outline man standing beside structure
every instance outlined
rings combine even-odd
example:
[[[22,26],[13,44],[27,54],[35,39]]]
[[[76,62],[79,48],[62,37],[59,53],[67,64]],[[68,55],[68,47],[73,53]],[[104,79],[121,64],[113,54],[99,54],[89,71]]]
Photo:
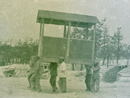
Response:
[[[31,80],[30,80],[33,75],[34,75],[35,69],[34,65],[35,61],[35,56],[32,56],[30,60],[30,61],[29,65],[30,69],[28,73],[28,77],[29,87],[27,88],[31,88],[29,89],[34,88],[35,90],[35,82],[34,85],[31,85]],[[33,86],[33,87],[32,88],[32,86]]]
[[[53,90],[54,91],[57,89],[56,84],[57,71],[57,66],[59,65],[55,62],[51,62],[50,65],[50,75],[51,75],[50,79],[50,83]]]
[[[100,73],[99,75],[100,69],[99,62],[98,61],[94,63],[94,66],[92,66],[93,71],[92,80],[92,92],[98,92],[99,91],[100,79]]]
[[[34,74],[35,75],[32,75],[30,79],[31,83],[31,84],[33,87],[34,88],[36,84],[36,89],[37,91],[41,91],[40,80],[43,70],[43,66],[40,64],[39,57],[37,55],[35,58],[34,69],[35,69]]]
[[[93,71],[92,67],[89,65],[85,65],[86,70],[85,83],[87,88],[86,91],[91,91],[91,84]]]
[[[60,58],[59,61],[58,69],[58,73],[59,81],[58,82],[59,86],[63,93],[67,92],[66,91],[66,65],[64,61],[64,58]]]

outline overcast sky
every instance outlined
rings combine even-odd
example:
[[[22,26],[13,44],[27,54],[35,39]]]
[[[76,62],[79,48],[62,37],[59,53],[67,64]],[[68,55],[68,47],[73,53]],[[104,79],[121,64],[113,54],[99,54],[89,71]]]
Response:
[[[36,23],[37,14],[39,9],[42,10],[47,10],[64,12],[81,14],[97,16],[97,17],[100,21],[106,17],[107,21],[107,25],[110,27],[110,31],[108,32],[112,35],[115,32],[117,27],[122,27],[121,32],[124,37],[124,42],[129,43],[130,41],[129,36],[130,38],[129,30],[130,32],[130,0],[129,1],[127,0],[0,0],[0,39],[4,39],[3,40],[11,38],[16,39],[30,37],[37,39],[39,34],[39,23]],[[57,36],[61,34],[61,33],[52,33],[55,32],[56,32],[56,30],[54,31],[54,29],[49,31],[48,32],[48,28],[45,28],[45,33],[46,31],[48,35],[53,35]]]

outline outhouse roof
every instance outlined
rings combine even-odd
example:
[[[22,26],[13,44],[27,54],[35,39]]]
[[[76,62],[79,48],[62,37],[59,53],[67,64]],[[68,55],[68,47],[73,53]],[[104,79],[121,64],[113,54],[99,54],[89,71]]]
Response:
[[[69,21],[70,21],[72,26],[84,27],[86,25],[90,24],[94,24],[99,23],[99,20],[96,18],[98,17],[86,15],[77,14],[69,13],[61,12],[51,11],[43,10],[39,10],[38,13],[37,18],[37,22],[40,23],[42,22],[42,19],[44,19],[44,23],[49,24],[64,25],[66,24],[66,26]]]

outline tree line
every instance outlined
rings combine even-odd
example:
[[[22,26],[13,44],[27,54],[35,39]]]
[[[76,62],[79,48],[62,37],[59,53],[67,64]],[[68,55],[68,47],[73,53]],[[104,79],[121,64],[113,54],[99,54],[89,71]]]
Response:
[[[34,55],[37,55],[38,47],[38,40],[34,40],[31,38],[27,38],[23,40],[19,39],[20,40],[14,40],[10,39],[6,41],[4,41],[0,40],[0,65],[2,66],[15,63],[19,63],[24,64],[25,62],[25,64],[29,63],[30,57]]]

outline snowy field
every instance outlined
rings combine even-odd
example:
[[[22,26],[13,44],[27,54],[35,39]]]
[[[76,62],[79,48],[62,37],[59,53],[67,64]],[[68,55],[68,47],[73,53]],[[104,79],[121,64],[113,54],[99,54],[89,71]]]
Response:
[[[119,80],[113,83],[105,83],[105,82],[101,80],[100,89],[101,90],[97,93],[86,92],[85,89],[86,89],[84,81],[85,74],[85,70],[81,71],[79,71],[80,67],[78,66],[76,67],[76,71],[71,71],[71,65],[67,65],[68,72],[67,77],[67,93],[62,93],[57,85],[58,88],[56,92],[55,93],[53,92],[49,83],[49,78],[45,79],[41,79],[42,92],[35,92],[28,89],[27,90],[28,84],[27,77],[25,77],[26,75],[26,73],[24,73],[25,75],[24,77],[4,77],[3,73],[2,75],[2,71],[3,71],[5,66],[0,68],[0,81],[1,79],[0,87],[1,91],[0,92],[0,98],[130,98],[130,92],[129,94],[130,88],[130,76],[128,75],[130,72],[130,67],[126,68],[119,72],[120,74],[121,75]],[[15,68],[16,69],[27,69],[29,68],[28,65],[12,65],[11,67]],[[108,69],[106,66],[101,66],[101,70],[100,72],[101,76],[107,71],[113,67],[111,65]],[[127,75],[127,80],[125,80],[122,78],[126,77]],[[20,71],[17,71],[17,75],[19,72]],[[23,72],[21,72],[22,73],[23,75]]]

